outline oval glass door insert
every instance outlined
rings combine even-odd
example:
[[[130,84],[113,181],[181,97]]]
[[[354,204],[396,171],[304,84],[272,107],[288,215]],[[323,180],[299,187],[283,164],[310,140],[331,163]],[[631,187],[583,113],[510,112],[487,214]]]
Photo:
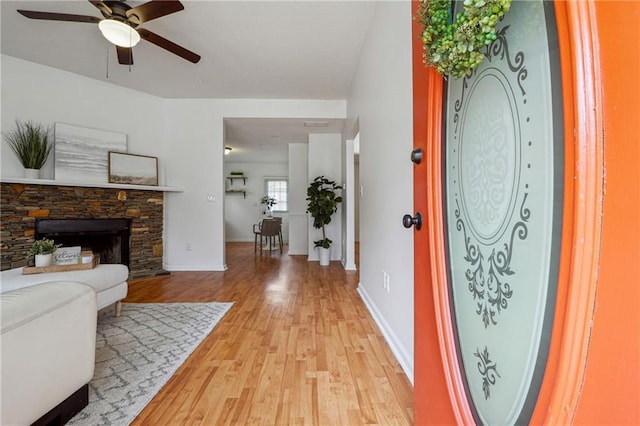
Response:
[[[445,215],[449,284],[459,357],[470,405],[478,423],[494,425],[525,423],[531,416],[538,394],[547,360],[557,284],[563,189],[563,132],[560,75],[555,21],[552,2],[533,1],[513,1],[510,11],[498,26],[497,39],[485,50],[485,60],[472,75],[463,79],[449,78],[446,84],[444,157]]]

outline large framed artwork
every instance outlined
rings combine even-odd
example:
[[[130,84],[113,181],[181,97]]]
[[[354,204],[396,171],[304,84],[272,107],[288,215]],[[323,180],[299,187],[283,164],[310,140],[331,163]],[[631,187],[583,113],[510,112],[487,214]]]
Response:
[[[109,151],[118,152],[127,152],[127,134],[106,130],[90,128],[64,123],[55,123],[55,179],[59,181],[72,182],[79,182],[108,183],[108,155]]]
[[[108,174],[110,183],[130,184],[154,186],[158,186],[158,164],[157,157],[128,154],[116,152],[108,152],[108,158],[109,172]]]

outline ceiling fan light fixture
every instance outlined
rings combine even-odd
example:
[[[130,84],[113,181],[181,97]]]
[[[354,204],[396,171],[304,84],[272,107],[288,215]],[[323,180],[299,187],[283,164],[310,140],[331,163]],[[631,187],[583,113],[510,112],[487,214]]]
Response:
[[[100,21],[98,25],[103,36],[110,42],[118,46],[128,48],[135,46],[140,40],[140,36],[136,30],[130,26],[122,22],[112,19],[105,19]]]

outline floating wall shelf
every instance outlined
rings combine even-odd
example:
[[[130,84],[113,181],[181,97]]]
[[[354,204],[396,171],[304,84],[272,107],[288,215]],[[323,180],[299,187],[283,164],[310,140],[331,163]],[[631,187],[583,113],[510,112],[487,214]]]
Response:
[[[230,180],[230,184],[233,185],[234,178],[235,179],[241,179],[243,180],[243,184],[246,185],[246,181],[247,177],[246,176],[238,175],[236,176],[229,176],[225,178],[229,180]]]
[[[229,181],[229,186],[225,191],[225,193],[230,194],[243,194],[244,199],[246,199],[246,190],[247,176],[245,176],[243,172],[236,172],[238,173],[233,173],[225,178]],[[234,180],[242,180],[242,185],[239,185],[234,188],[231,187],[234,185]]]
[[[227,190],[224,192],[228,194],[232,194],[236,193],[238,194],[242,193],[244,198],[246,199],[246,190],[243,190],[238,189],[234,190]]]

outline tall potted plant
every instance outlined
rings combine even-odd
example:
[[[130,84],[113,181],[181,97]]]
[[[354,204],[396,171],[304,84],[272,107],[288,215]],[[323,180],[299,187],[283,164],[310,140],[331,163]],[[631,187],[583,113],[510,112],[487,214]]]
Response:
[[[52,148],[53,144],[49,143],[50,139],[50,129],[39,124],[36,124],[30,121],[23,123],[16,118],[16,129],[6,132],[4,135],[10,147],[22,164],[25,170],[24,177],[29,178],[39,178],[40,170],[46,162]]]
[[[314,228],[322,230],[322,239],[314,241],[314,247],[320,249],[320,264],[324,266],[329,265],[330,255],[331,239],[327,238],[325,226],[331,222],[332,216],[338,209],[338,204],[342,202],[342,197],[335,192],[343,188],[335,182],[328,179],[324,176],[318,176],[310,184],[307,190],[307,211],[314,219],[313,224]]]

